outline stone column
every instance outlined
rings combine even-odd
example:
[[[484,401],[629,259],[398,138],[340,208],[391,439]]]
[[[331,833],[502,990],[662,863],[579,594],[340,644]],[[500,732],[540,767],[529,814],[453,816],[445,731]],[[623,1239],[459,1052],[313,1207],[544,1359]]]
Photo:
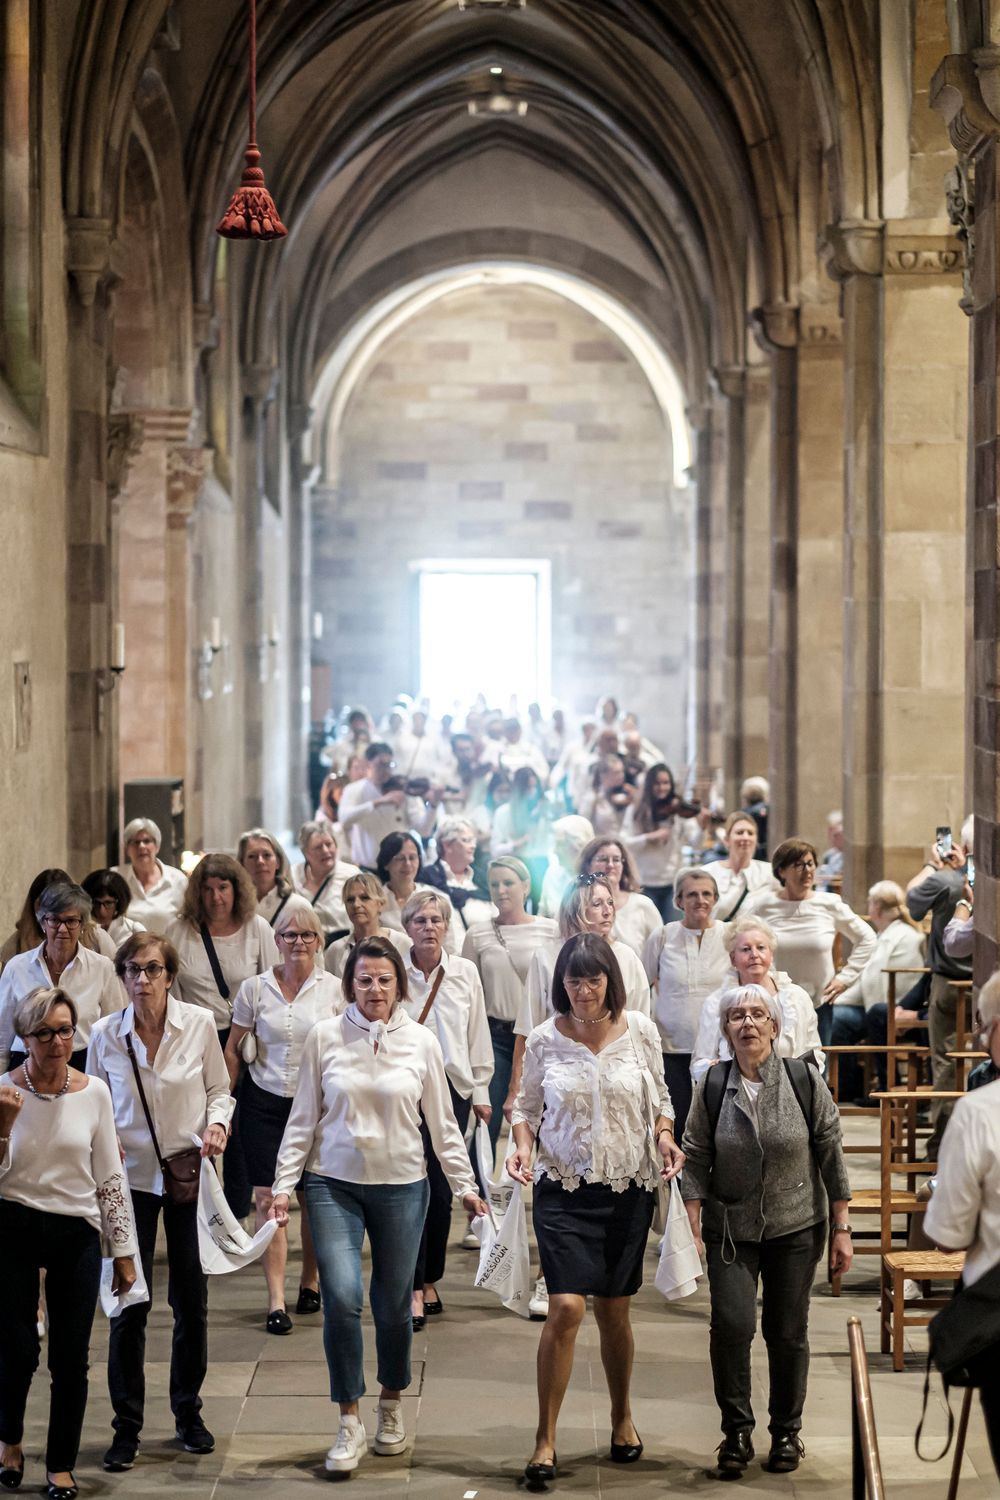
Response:
[[[692,781],[705,788],[723,763],[723,709],[724,685],[723,600],[725,558],[726,466],[725,415],[722,400],[717,396],[691,416],[696,435],[695,464],[697,495],[695,511],[694,669],[692,689],[694,730]]]
[[[183,445],[169,448],[167,455],[165,569],[169,609],[167,623],[167,699],[169,706],[167,729],[166,764],[184,775],[189,802],[196,778],[194,773],[196,746],[192,740],[192,705],[195,675],[195,659],[191,636],[192,594],[191,566],[193,513],[206,475],[211,469],[211,451],[205,448]]]
[[[263,433],[267,406],[275,398],[279,373],[276,364],[256,363],[242,366],[243,420],[236,470],[238,477],[236,492],[241,531],[240,553],[243,561],[242,637],[244,645],[244,688],[245,826],[256,826],[262,822],[263,812],[265,686],[271,674],[264,595],[264,573],[267,563],[262,550],[264,490],[263,483]]]
[[[308,750],[311,725],[312,625],[314,606],[312,587],[312,494],[321,470],[304,452],[314,413],[307,409],[293,407],[288,414],[290,470],[289,527],[289,644],[288,657],[289,667],[290,743],[288,789],[291,806],[288,815],[292,824],[311,816],[313,810],[308,804]]]

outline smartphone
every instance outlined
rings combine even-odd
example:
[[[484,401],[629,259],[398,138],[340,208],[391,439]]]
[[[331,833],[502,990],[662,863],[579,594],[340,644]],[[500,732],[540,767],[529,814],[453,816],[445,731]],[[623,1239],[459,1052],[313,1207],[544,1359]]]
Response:
[[[951,828],[947,826],[937,826],[935,836],[935,843],[938,854],[942,859],[952,852],[953,846],[953,837]]]
[[[974,888],[975,880],[975,869],[973,857],[970,854],[967,859],[966,874],[970,888]]]

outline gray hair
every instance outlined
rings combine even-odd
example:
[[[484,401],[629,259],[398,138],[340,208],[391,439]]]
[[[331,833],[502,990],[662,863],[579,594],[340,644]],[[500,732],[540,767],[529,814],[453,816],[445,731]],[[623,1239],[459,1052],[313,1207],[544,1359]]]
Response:
[[[737,1006],[752,1001],[759,1001],[767,1008],[770,1018],[776,1025],[780,1036],[782,1021],[782,1015],[777,996],[772,994],[761,985],[752,984],[732,988],[723,992],[719,1001],[719,1030],[721,1039],[729,1042],[726,1032],[727,1019],[730,1011]]]
[[[719,892],[717,882],[708,867],[692,866],[681,871],[676,878],[674,888],[674,902],[683,892],[686,884],[696,879],[702,879],[708,881],[714,891],[716,901],[719,897]]]
[[[129,821],[123,832],[123,841],[126,849],[140,834],[147,831],[152,834],[158,851],[163,840],[158,826],[152,819],[145,817],[138,817]]]
[[[297,838],[297,844],[304,857],[311,838],[320,833],[329,835],[337,849],[338,845],[336,834],[332,824],[326,819],[308,820],[299,827]]]
[[[462,832],[468,830],[475,838],[477,835],[475,826],[469,818],[457,816],[443,818],[438,827],[436,833],[436,838],[439,848],[458,837]]]
[[[294,924],[297,928],[305,928],[318,935],[322,942],[325,938],[325,932],[314,907],[306,900],[293,896],[285,904],[273,923],[273,930],[276,935]]]
[[[762,919],[749,915],[736,917],[729,925],[724,938],[724,946],[731,957],[738,940],[745,933],[751,931],[759,931],[767,940],[771,948],[773,958],[778,945],[778,936],[772,927]]]
[[[39,922],[45,916],[57,916],[68,910],[76,910],[84,923],[91,918],[92,904],[90,898],[80,885],[66,882],[55,882],[44,890],[39,898],[35,909]]]
[[[36,987],[20,999],[13,1012],[13,1025],[16,1036],[23,1040],[40,1027],[49,1011],[56,1005],[63,1004],[69,1009],[74,1029],[78,1023],[78,1010],[75,1002],[69,994],[59,987]]]
[[[432,904],[436,905],[442,914],[446,926],[450,923],[452,914],[452,904],[448,896],[442,891],[435,889],[416,890],[403,906],[400,919],[405,930],[413,918],[426,907]]]

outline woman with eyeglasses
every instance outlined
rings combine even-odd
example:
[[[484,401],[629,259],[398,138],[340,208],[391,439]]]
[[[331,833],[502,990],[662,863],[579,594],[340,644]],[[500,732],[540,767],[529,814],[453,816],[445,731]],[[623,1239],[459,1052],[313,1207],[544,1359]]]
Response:
[[[192,1149],[192,1137],[200,1138],[203,1158],[222,1155],[234,1107],[226,1066],[212,1014],[205,1006],[184,1003],[172,994],[180,966],[174,945],[157,934],[146,932],[132,935],[117,953],[115,967],[130,1002],[121,1014],[105,1018],[93,1028],[86,1070],[110,1087],[117,1133],[129,1179],[139,1250],[151,1301],[126,1308],[111,1321],[108,1373],[115,1436],[103,1459],[109,1473],[131,1469],[138,1449],[145,1408],[145,1331],[153,1294],[154,1253],[161,1213],[165,1232],[169,1304],[174,1318],[169,1387],[177,1440],[188,1453],[211,1453],[215,1440],[202,1421],[200,1392],[207,1370],[208,1295],[198,1247],[197,1202],[178,1202],[166,1192],[161,1163]]]
[[[430,1195],[421,1126],[425,1122],[437,1161],[470,1215],[487,1212],[475,1188],[468,1153],[452,1112],[443,1056],[435,1035],[406,1014],[407,974],[401,957],[393,944],[377,936],[359,942],[348,958],[342,983],[345,1012],[312,1028],[302,1051],[297,1088],[278,1156],[270,1218],[287,1225],[289,1195],[302,1175],[323,1293],[324,1333],[332,1400],[340,1406],[339,1430],[324,1462],[328,1474],[352,1472],[368,1449],[358,1407],[365,1390],[362,1326],[362,1248],[366,1233],[371,1247],[370,1305],[376,1332],[377,1377],[380,1384],[374,1452],[399,1455],[407,1445],[400,1395],[411,1384],[411,1290]]]
[[[611,889],[615,907],[614,937],[629,946],[641,961],[647,942],[662,929],[663,922],[656,904],[642,892],[631,852],[623,837],[597,836],[582,849],[579,860],[580,875],[600,875],[606,879]]]
[[[74,885],[72,877],[62,868],[52,867],[38,872],[30,884],[13,932],[0,949],[0,970],[14,955],[35,949],[45,937],[37,916],[37,907],[43,893],[52,884]],[[80,930],[80,942],[83,947],[106,956],[113,961],[117,944],[97,919],[96,908],[92,907],[90,919],[85,920]],[[86,882],[83,887],[91,895]]]
[[[315,959],[323,940],[323,930],[315,910],[297,902],[278,915],[274,931],[282,961],[241,984],[234,1001],[233,1021],[224,1051],[232,1089],[235,1094],[245,1051],[252,1054],[240,1088],[241,1139],[248,1176],[253,1189],[258,1230],[268,1218],[277,1156],[295,1092],[304,1042],[317,1021],[330,1019],[343,1008],[339,978],[316,968]],[[286,1230],[279,1229],[261,1259],[269,1298],[266,1331],[277,1336],[291,1333],[293,1323],[286,1309],[285,1280],[288,1247]],[[303,1268],[296,1309],[300,1315],[321,1310],[317,1267],[306,1212],[302,1216]],[[301,1186],[295,1187],[301,1209],[304,1203]]]
[[[44,936],[40,946],[11,958],[0,975],[0,1071],[22,1056],[24,1050],[15,1042],[13,1016],[18,1003],[33,990],[59,988],[71,996],[77,1011],[77,1031],[69,1065],[82,1071],[92,1030],[99,1018],[121,1010],[125,999],[109,958],[86,947],[81,941],[81,932],[91,917],[91,898],[77,885],[58,881],[45,888],[37,903],[36,916]]]
[[[699,1248],[704,1233],[711,1301],[710,1356],[723,1436],[717,1455],[720,1477],[738,1479],[754,1456],[750,1355],[756,1326],[758,1282],[762,1289],[761,1327],[768,1354],[770,1450],[764,1467],[777,1474],[795,1471],[805,1451],[799,1434],[809,1366],[808,1313],[814,1275],[830,1234],[831,1272],[844,1275],[852,1264],[852,1243],[846,1208],[851,1195],[842,1147],[839,1111],[817,1070],[799,1059],[787,1061],[774,1050],[782,1028],[782,1009],[775,994],[756,983],[727,989],[719,998],[717,1053],[725,1046],[731,1060],[715,1064],[695,1093],[683,1140],[686,1163],[680,1187]]]
[[[114,869],[106,868],[93,871],[81,883],[81,887],[91,899],[93,921],[103,934],[107,935],[115,951],[133,932],[146,930],[143,924],[128,916],[128,912],[131,901],[131,893],[123,877]]]
[[[405,960],[411,947],[409,938],[404,932],[382,925],[382,915],[386,902],[384,889],[380,881],[370,872],[363,871],[349,878],[344,884],[343,897],[351,930],[346,936],[331,944],[325,955],[326,969],[339,980],[342,976],[351,951],[363,939],[376,936],[386,938],[397,948]]]
[[[127,857],[126,862],[116,868],[128,885],[132,898],[132,917],[151,931],[164,932],[168,924],[181,910],[188,879],[182,870],[157,858],[162,843],[160,829],[151,819],[139,817],[131,820],[125,827],[123,841]]]
[[[748,897],[739,914],[756,917],[769,924],[777,936],[782,966],[794,983],[805,989],[817,1010],[820,1039],[825,1043],[831,1042],[834,1020],[833,1006],[848,987],[861,977],[875,943],[875,933],[837,894],[815,890],[818,857],[814,845],[796,838],[784,840],[773,852],[772,869],[777,889],[762,888]],[[851,946],[850,954],[837,973],[833,960],[833,945],[838,934]]]

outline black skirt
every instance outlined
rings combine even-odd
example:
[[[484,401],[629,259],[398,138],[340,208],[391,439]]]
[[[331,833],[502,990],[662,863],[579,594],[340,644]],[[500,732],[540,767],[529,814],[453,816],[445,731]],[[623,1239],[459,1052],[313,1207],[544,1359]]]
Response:
[[[277,1157],[293,1099],[272,1094],[256,1085],[250,1073],[246,1070],[239,1087],[240,1137],[250,1185],[271,1188],[275,1177]]]
[[[642,1263],[654,1211],[655,1193],[633,1184],[620,1193],[605,1184],[583,1184],[569,1192],[553,1179],[542,1177],[535,1181],[533,1195],[533,1227],[539,1250],[542,1273],[549,1293],[616,1297],[636,1295],[642,1284]]]

